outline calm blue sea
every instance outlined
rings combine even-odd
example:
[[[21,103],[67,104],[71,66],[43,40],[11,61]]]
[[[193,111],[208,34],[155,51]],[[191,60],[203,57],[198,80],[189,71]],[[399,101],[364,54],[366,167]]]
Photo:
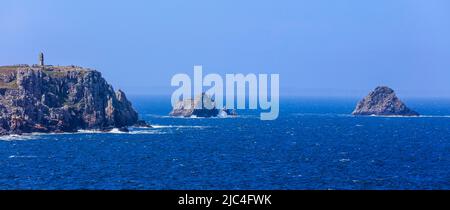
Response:
[[[135,107],[143,118],[152,124],[155,128],[145,129],[134,128],[131,133],[97,133],[89,131],[75,134],[49,134],[0,137],[0,189],[450,189],[450,101],[438,100],[406,100],[407,105],[426,116],[420,117],[354,117],[350,115],[358,99],[282,98],[280,117],[274,121],[260,121],[257,113],[240,111],[240,117],[224,119],[193,119],[171,118],[166,115],[171,109],[169,98],[157,97],[131,97]]]

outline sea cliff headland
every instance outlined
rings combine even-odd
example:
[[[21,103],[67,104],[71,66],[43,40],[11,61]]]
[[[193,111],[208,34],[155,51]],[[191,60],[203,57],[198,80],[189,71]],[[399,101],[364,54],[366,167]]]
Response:
[[[124,92],[120,90],[114,91],[113,87],[103,78],[100,72],[91,69],[74,66],[59,66],[43,65],[42,61],[39,65],[26,65],[0,66],[0,135],[29,133],[34,132],[75,132],[81,129],[93,129],[106,131],[115,128],[126,130],[126,127],[137,124],[146,125],[143,121],[138,120],[138,115],[127,98]]]

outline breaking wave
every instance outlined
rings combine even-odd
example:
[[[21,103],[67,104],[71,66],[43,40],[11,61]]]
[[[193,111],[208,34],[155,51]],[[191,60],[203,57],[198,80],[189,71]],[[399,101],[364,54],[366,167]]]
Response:
[[[152,127],[156,129],[173,128],[196,128],[201,129],[205,128],[209,128],[212,126],[193,126],[177,125],[152,125]]]
[[[385,118],[450,118],[450,115],[428,115],[410,116],[394,115],[390,116],[386,115],[361,115],[357,116],[350,114],[327,113],[294,113],[291,115],[298,116],[321,116],[340,117],[366,117]]]
[[[367,116],[354,116],[357,117],[368,117],[385,118],[450,118],[450,115],[427,115],[411,116],[393,115],[392,116],[382,115],[371,115]]]
[[[122,131],[118,130],[120,129],[115,128],[109,131],[91,130],[79,130],[76,134],[119,134],[129,135],[138,134],[165,134],[165,132],[162,132],[158,130],[156,130],[152,128],[145,128],[135,127],[131,127],[128,132]]]
[[[13,135],[8,135],[0,136],[0,141],[16,141],[33,140],[38,139],[38,136],[31,134],[24,135],[20,135],[12,134]]]
[[[210,126],[200,126],[178,125],[152,125],[152,128],[142,127],[130,127],[128,132],[122,131],[117,128],[115,128],[109,131],[95,130],[96,129],[91,130],[81,129],[76,132],[56,133],[32,133],[19,135],[15,134],[0,136],[0,141],[16,141],[35,140],[44,139],[41,137],[45,136],[68,135],[91,134],[115,134],[122,135],[145,134],[166,134],[165,129],[203,129],[212,127]]]
[[[14,158],[35,158],[38,156],[30,155],[11,155],[7,158],[11,158],[9,159]]]
[[[178,116],[160,115],[150,114],[146,114],[144,115],[153,118],[163,118],[182,119],[215,119],[234,118],[259,118],[259,115],[235,115],[237,116],[229,115],[224,116],[208,117],[199,117],[195,115],[194,115],[190,117]]]

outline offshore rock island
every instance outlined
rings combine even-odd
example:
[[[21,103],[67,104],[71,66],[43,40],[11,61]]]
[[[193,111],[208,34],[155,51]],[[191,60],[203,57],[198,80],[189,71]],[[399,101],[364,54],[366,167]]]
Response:
[[[0,66],[0,135],[17,134],[36,132],[75,132],[81,129],[92,129],[106,131],[116,128],[123,131],[127,131],[127,126],[137,125],[142,126],[147,126],[146,122],[138,120],[138,115],[124,94],[121,90],[115,92],[112,86],[108,84],[99,71],[75,66],[58,66],[44,65],[42,52],[41,54],[39,64],[31,66],[27,65]]]
[[[213,100],[208,94],[202,93],[201,95],[197,95],[194,99],[189,99],[179,100],[175,105],[172,110],[169,114],[170,116],[179,117],[219,117],[236,116],[237,114],[234,109],[220,109],[222,110],[217,109]]]
[[[391,116],[418,116],[418,113],[410,109],[396,96],[395,92],[391,88],[384,86],[378,87],[362,100],[358,103],[355,109],[352,114],[355,115],[368,115]]]

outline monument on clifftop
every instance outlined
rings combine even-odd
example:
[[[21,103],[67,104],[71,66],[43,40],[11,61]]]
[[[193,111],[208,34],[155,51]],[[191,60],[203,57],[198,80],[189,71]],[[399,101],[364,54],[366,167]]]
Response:
[[[41,51],[39,54],[39,64],[40,66],[44,66],[44,55]]]

